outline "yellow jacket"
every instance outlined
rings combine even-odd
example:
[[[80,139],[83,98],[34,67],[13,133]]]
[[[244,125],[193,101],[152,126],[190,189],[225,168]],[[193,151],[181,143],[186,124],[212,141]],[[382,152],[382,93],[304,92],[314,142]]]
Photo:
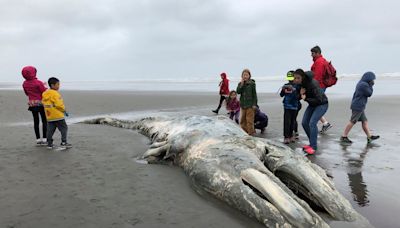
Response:
[[[46,117],[48,122],[54,121],[61,120],[65,118],[65,113],[64,115],[65,110],[65,106],[61,95],[58,91],[51,89],[49,89],[42,93],[42,102],[45,109]]]

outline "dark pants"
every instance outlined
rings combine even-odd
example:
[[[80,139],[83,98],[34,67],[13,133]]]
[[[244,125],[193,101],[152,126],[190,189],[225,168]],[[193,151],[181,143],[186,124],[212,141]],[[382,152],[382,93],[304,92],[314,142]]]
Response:
[[[239,123],[240,110],[237,111],[236,112],[234,111],[229,113],[230,115],[230,119],[234,120],[233,119],[235,116],[235,121],[238,125]]]
[[[29,110],[32,112],[34,123],[34,129],[36,137],[36,139],[40,139],[39,120],[39,115],[40,115],[42,122],[42,128],[43,138],[46,138],[47,130],[47,122],[45,113],[44,108],[43,106],[38,106],[34,107],[30,107],[28,110]]]
[[[306,133],[309,139],[310,145],[313,149],[317,150],[317,141],[318,131],[317,124],[320,118],[325,114],[328,109],[328,104],[323,104],[325,105],[320,105],[315,107],[309,106],[307,108],[304,113],[302,123],[304,130]]]
[[[298,112],[298,110],[284,109],[284,136],[285,138],[289,138],[293,137],[293,133],[295,130],[296,121],[296,117]]]
[[[220,94],[220,99],[218,107],[216,110],[217,110],[218,112],[221,107],[223,102],[226,98],[225,96],[221,95]]]
[[[298,133],[298,123],[297,118],[298,114],[302,107],[301,108],[301,104],[299,104],[299,107],[296,112],[295,116],[294,131],[296,133]]]
[[[51,146],[53,145],[53,138],[52,138],[54,134],[56,129],[58,128],[58,129],[61,133],[61,141],[66,143],[67,141],[67,137],[68,127],[64,119],[63,120],[53,121],[48,122],[47,139],[48,145]]]

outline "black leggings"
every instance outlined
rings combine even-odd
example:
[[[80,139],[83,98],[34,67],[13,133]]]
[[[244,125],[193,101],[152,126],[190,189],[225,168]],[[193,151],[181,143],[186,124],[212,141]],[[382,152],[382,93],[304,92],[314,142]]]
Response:
[[[220,99],[219,104],[217,108],[218,111],[221,107],[223,102],[226,98],[225,96],[221,95],[220,94]]]
[[[45,111],[43,106],[40,106],[36,107],[31,107],[28,109],[32,112],[34,123],[34,128],[35,134],[37,139],[40,139],[39,122],[39,114],[40,114],[42,122],[43,138],[46,138],[47,130],[47,122],[45,114]]]

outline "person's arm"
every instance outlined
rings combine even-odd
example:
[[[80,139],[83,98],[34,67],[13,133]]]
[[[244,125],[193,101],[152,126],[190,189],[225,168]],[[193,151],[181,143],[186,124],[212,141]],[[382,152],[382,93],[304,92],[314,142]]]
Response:
[[[47,90],[47,89],[42,81],[38,80],[37,83],[37,88],[39,89],[40,93],[42,93]]]
[[[52,96],[52,102],[55,108],[62,112],[65,112],[65,106],[62,98],[60,94],[56,94]]]
[[[254,82],[252,91],[253,95],[253,105],[252,105],[254,109],[257,105],[258,103],[258,100],[256,90],[256,85]]]
[[[373,93],[373,89],[372,86],[371,86],[367,83],[366,82],[362,84],[361,90],[364,96],[369,97],[371,97]]]

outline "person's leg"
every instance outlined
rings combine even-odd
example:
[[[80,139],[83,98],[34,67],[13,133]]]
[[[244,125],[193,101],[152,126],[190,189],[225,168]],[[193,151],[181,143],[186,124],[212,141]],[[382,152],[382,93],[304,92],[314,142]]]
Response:
[[[236,111],[234,115],[235,117],[235,121],[238,125],[239,123],[239,121],[240,111]]]
[[[40,114],[42,122],[42,128],[43,138],[44,140],[48,137],[46,136],[47,134],[47,121],[45,113],[44,107],[41,107],[40,110]]]
[[[57,121],[57,127],[59,130],[61,134],[61,142],[63,143],[67,143],[67,137],[68,127],[65,120],[64,119],[62,120]]]
[[[52,138],[56,129],[56,124],[53,122],[48,122],[47,127],[47,141],[48,147],[53,146],[53,138]]]
[[[355,124],[356,123],[354,123],[350,121],[345,128],[345,129],[342,136],[344,137],[348,137],[348,135],[350,131]]]
[[[302,124],[303,128],[305,132],[309,139],[310,136],[310,133],[309,124],[311,116],[314,110],[314,108],[310,106],[308,106],[305,111],[303,115]]]
[[[284,129],[283,133],[285,140],[285,142],[288,137],[289,139],[290,123],[290,114],[288,109],[284,109]]]
[[[295,140],[295,129],[297,110],[290,110],[290,127],[289,125],[290,129],[289,128],[290,135],[289,133],[292,142],[296,141]]]
[[[254,120],[255,116],[255,110],[252,108],[248,108],[247,111],[246,118],[248,134],[251,135],[255,134]]]
[[[36,139],[40,139],[39,123],[39,112],[37,110],[33,110],[30,112],[32,112],[34,124],[34,129],[36,137]]]
[[[230,115],[229,117],[232,121],[234,116],[235,116],[235,112],[233,111],[229,113]]]
[[[298,130],[298,126],[297,117],[299,112],[299,108],[298,111],[297,109],[294,117],[294,131],[296,134],[297,136]]]
[[[247,109],[241,108],[240,123],[241,128],[246,132],[248,133],[247,128],[246,117],[246,113]]]
[[[328,109],[328,104],[323,104],[325,105],[320,105],[316,107],[315,107],[310,119],[309,124],[309,134],[310,146],[315,150],[317,150],[317,143],[318,131],[317,124],[321,117],[325,114]]]
[[[219,111],[221,107],[224,100],[225,100],[225,96],[221,95],[220,96],[219,104],[216,110],[212,110],[213,112],[218,114]]]

